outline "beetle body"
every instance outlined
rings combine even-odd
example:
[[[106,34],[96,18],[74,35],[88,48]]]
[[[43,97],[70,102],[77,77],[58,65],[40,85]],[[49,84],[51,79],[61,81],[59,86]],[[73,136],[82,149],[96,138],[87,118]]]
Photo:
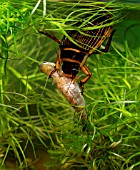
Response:
[[[75,78],[78,73],[80,68],[80,64],[82,61],[85,55],[84,53],[72,51],[73,50],[61,50],[60,59],[62,63],[62,69],[64,73],[65,74],[70,77]]]
[[[91,74],[90,70],[86,67],[85,63],[87,58],[92,54],[95,53],[99,53],[100,48],[103,43],[104,43],[106,39],[108,39],[104,49],[100,50],[106,53],[109,49],[109,48],[114,31],[112,27],[108,23],[112,21],[110,18],[111,18],[110,14],[103,13],[99,13],[99,16],[96,18],[92,18],[92,19],[87,26],[90,27],[98,26],[99,28],[91,30],[87,30],[82,32],[79,32],[75,30],[68,31],[67,34],[72,38],[74,42],[70,41],[65,35],[60,42],[56,37],[55,37],[43,31],[38,31],[43,34],[44,34],[49,37],[55,41],[60,44],[59,45],[60,49],[57,55],[56,64],[55,68],[52,72],[51,74],[52,74],[56,71],[58,71],[60,66],[61,66],[63,72],[67,77],[71,78],[75,81],[76,80],[76,76],[80,70],[85,73],[86,77],[80,81],[80,82],[82,89],[82,93],[84,90],[84,84],[90,79],[91,75]],[[103,25],[107,24],[110,26],[105,26]]]

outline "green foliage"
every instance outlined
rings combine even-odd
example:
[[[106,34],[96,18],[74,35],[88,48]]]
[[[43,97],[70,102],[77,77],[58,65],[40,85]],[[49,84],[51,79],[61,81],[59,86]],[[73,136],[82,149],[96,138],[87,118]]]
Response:
[[[101,170],[139,169],[140,165],[139,157],[140,153],[139,144],[140,131],[139,122],[140,99],[139,86],[140,46],[139,48],[140,38],[140,25],[138,20],[134,18],[139,11],[135,11],[135,9],[139,10],[139,6],[119,3],[111,1],[107,3],[103,2],[83,1],[67,1],[63,2],[39,1],[37,5],[33,2],[13,0],[15,1],[0,1],[0,101],[0,163],[1,169],[7,168],[7,160],[12,155],[13,162],[18,162],[14,169],[18,168],[31,167],[32,162],[37,158],[36,151],[39,145],[43,145],[43,151],[49,154],[49,160],[45,162],[46,167],[62,169],[88,169]],[[110,24],[115,26],[117,30],[113,38],[111,47],[109,53],[100,55],[99,54],[90,56],[86,63],[92,73],[92,78],[86,83],[84,96],[86,101],[86,108],[88,115],[88,119],[84,126],[86,131],[83,131],[83,124],[77,118],[77,113],[74,114],[74,110],[62,95],[56,88],[51,79],[47,79],[38,69],[38,63],[45,61],[55,61],[58,45],[50,39],[38,34],[36,30],[46,30],[60,38],[64,35],[68,36],[66,30],[76,30],[80,32],[86,29],[96,29],[98,26],[90,27],[86,27],[88,21],[90,17],[97,15],[99,10],[108,10],[112,15],[113,20]],[[33,155],[29,161],[28,150],[32,150]],[[83,23],[77,26],[78,21]],[[84,18],[87,14],[91,14],[88,17]],[[67,37],[72,41],[71,37]],[[122,10],[122,15],[119,14]]]

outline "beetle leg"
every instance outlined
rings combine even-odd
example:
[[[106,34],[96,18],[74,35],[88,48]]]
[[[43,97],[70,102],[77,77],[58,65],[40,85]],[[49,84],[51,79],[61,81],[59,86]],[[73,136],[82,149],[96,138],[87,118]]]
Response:
[[[55,65],[54,70],[53,69],[49,75],[49,77],[51,77],[53,73],[59,70],[59,67],[61,63],[61,60],[59,56],[61,55],[58,53],[57,52],[57,56]]]
[[[108,52],[109,50],[109,48],[111,44],[112,38],[116,30],[117,29],[113,30],[108,38],[108,40],[106,44],[105,49],[102,49],[101,52]]]
[[[49,77],[51,77],[53,73],[59,70],[59,60],[56,60],[55,66],[54,69],[50,72]]]
[[[90,79],[91,75],[91,73],[87,66],[83,65],[85,66],[83,66],[80,68],[82,72],[86,74],[86,77],[84,79],[80,80],[80,84],[82,89],[82,94],[84,91],[84,84]]]
[[[101,54],[102,52],[105,53],[109,51],[109,48],[111,44],[112,38],[116,30],[116,29],[112,31],[110,35],[109,37],[108,35],[108,39],[104,49],[98,50],[95,51],[94,54]]]
[[[50,34],[45,31],[40,31],[39,29],[38,32],[45,35],[55,41],[59,44],[62,42],[59,40],[54,36]]]

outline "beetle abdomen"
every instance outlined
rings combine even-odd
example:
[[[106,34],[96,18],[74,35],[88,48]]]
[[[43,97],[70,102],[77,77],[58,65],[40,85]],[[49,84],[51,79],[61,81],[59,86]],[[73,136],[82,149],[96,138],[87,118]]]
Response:
[[[76,76],[78,73],[80,65],[77,63],[69,62],[67,61],[63,61],[62,68],[63,72],[68,75],[71,75],[73,78],[76,77]]]
[[[66,58],[77,61],[82,62],[83,58],[84,58],[85,54],[80,52],[79,53],[71,50],[61,50],[60,58],[63,60],[64,59],[68,59]]]

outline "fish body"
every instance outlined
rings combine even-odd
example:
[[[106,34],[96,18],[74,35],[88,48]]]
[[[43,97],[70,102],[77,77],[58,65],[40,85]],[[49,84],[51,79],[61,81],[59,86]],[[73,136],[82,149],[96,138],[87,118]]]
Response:
[[[86,115],[85,106],[85,100],[82,94],[79,86],[77,82],[72,80],[72,79],[65,76],[65,74],[63,74],[63,71],[58,71],[60,72],[55,72],[50,76],[52,77],[54,82],[59,90],[76,111],[82,113],[80,114],[81,118]],[[55,67],[55,63],[49,62],[44,62],[39,65],[39,70],[47,75],[51,75],[50,74]]]

